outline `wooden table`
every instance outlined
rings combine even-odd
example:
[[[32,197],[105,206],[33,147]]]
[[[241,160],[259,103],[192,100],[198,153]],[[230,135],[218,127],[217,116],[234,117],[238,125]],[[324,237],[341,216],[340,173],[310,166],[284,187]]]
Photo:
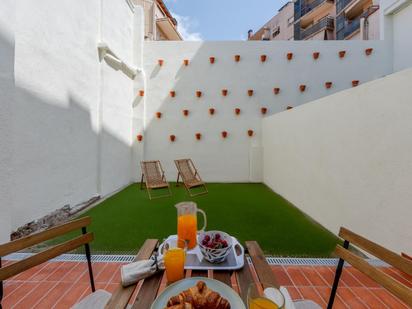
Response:
[[[246,305],[247,292],[248,286],[255,281],[265,282],[274,286],[279,287],[275,277],[259,245],[256,241],[246,241],[246,250],[252,261],[255,274],[252,273],[245,256],[245,265],[242,269],[234,271],[210,271],[186,270],[186,277],[207,277],[216,279],[232,287],[240,296]],[[125,288],[119,286],[106,306],[107,309],[112,309],[125,308],[134,294],[137,293],[136,299],[132,306],[133,309],[144,309],[149,308],[157,296],[161,287],[161,283],[165,272],[161,272],[136,284]],[[149,258],[157,250],[159,242],[155,239],[147,239],[137,255],[135,261]]]

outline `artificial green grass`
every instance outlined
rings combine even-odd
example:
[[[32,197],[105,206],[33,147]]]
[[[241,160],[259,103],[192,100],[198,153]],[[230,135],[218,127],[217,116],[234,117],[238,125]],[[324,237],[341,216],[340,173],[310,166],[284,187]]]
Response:
[[[161,240],[172,234],[176,234],[177,214],[174,206],[177,202],[192,200],[207,213],[208,230],[222,230],[236,237],[242,242],[249,240],[257,240],[265,253],[281,256],[304,256],[323,257],[330,256],[337,242],[337,237],[312,220],[283,198],[272,191],[263,184],[228,184],[208,183],[209,194],[190,198],[182,186],[178,187],[171,183],[172,197],[150,200],[145,190],[140,190],[139,185],[133,184],[99,204],[81,216],[92,216],[92,223],[89,229],[95,233],[95,239],[91,245],[93,251],[116,252],[136,252],[146,238],[156,238]]]

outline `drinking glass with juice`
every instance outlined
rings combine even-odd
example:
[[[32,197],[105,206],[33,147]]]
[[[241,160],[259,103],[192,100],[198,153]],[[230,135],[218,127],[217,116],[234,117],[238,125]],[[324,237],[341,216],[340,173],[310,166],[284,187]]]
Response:
[[[183,249],[185,243],[188,249],[193,249],[197,244],[197,213],[202,213],[204,221],[204,225],[200,231],[204,231],[206,227],[207,223],[206,215],[204,211],[200,209],[198,209],[196,203],[192,202],[183,202],[175,205],[178,213],[177,224],[178,246]]]
[[[169,248],[164,255],[164,264],[166,272],[167,281],[170,283],[180,280],[184,278],[184,272],[185,256],[186,254],[184,248]]]

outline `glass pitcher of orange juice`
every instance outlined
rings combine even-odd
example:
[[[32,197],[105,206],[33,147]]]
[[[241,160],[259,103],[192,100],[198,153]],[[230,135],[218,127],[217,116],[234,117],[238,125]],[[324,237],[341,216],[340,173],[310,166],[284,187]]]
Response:
[[[177,209],[178,215],[177,225],[178,243],[179,247],[183,248],[183,244],[187,243],[187,248],[192,249],[196,246],[197,242],[197,213],[202,213],[204,221],[204,225],[200,231],[204,231],[207,224],[207,220],[205,212],[197,207],[196,203],[192,202],[182,202],[175,205]]]

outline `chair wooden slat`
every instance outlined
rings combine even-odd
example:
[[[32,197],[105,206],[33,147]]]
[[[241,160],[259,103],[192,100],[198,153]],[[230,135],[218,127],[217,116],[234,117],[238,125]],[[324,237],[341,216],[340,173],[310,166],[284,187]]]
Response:
[[[119,285],[113,294],[110,300],[105,307],[105,309],[114,309],[125,308],[127,305],[137,285],[137,284],[125,288]],[[151,256],[156,248],[158,243],[158,239],[147,239],[143,245],[140,249],[134,260],[137,261],[147,259]]]
[[[371,241],[343,227],[341,227],[339,234],[340,237],[346,240],[376,257],[382,260],[400,270],[412,276],[412,261]]]
[[[51,239],[56,237],[67,233],[80,228],[90,225],[91,221],[91,217],[85,217],[80,219],[74,220],[64,224],[48,229],[48,230],[33,234],[29,236],[25,237],[0,245],[0,257],[29,247]]]
[[[377,268],[372,266],[363,259],[357,256],[348,250],[338,245],[335,250],[335,254],[372,279],[383,286],[389,291],[409,305],[412,306],[412,290],[390,276],[386,274]]]
[[[40,264],[49,260],[64,253],[68,252],[77,248],[92,241],[93,239],[93,233],[88,233],[50,248],[41,252],[30,257],[12,264],[8,265],[3,268],[0,268],[0,282],[11,277],[30,268]]]
[[[260,282],[269,284],[279,288],[280,286],[277,281],[271,268],[268,264],[262,250],[259,245],[256,241],[246,241],[246,246],[253,263],[254,267],[259,278]]]
[[[149,309],[156,297],[158,292],[163,275],[163,271],[158,273],[144,280],[143,284],[140,289],[135,302],[132,307],[132,309],[145,309],[145,308]]]
[[[250,284],[253,283],[253,279],[249,265],[245,255],[244,260],[244,267],[241,269],[236,271],[236,277],[240,294],[241,297],[244,303],[247,304],[247,297],[248,289]]]

